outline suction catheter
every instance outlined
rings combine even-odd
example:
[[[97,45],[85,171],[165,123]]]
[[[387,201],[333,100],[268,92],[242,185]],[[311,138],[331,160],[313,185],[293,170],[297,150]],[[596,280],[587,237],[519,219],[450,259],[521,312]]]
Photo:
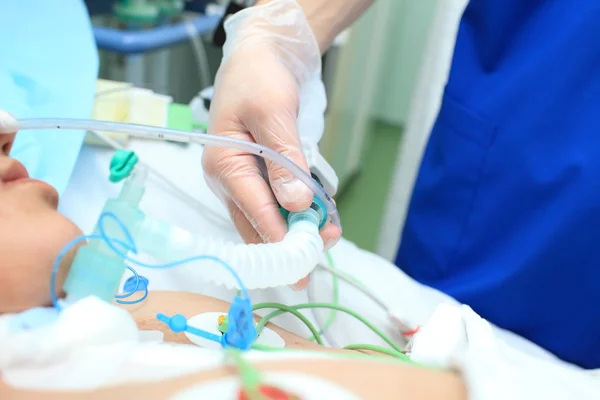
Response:
[[[281,211],[288,223],[289,229],[282,242],[252,245],[235,244],[193,233],[146,215],[139,207],[144,192],[148,171],[142,166],[136,166],[125,181],[118,198],[108,199],[101,214],[113,214],[129,229],[139,251],[159,260],[171,260],[189,257],[199,254],[208,254],[221,260],[232,267],[248,289],[266,288],[293,284],[310,273],[318,263],[323,251],[323,244],[318,231],[329,219],[341,228],[339,215],[333,202],[320,185],[297,165],[277,152],[257,144],[221,136],[194,133],[140,125],[89,120],[63,119],[18,119],[19,131],[31,129],[40,130],[56,129],[102,131],[128,134],[135,137],[197,143],[237,149],[265,158],[285,168],[312,190],[315,195],[312,207],[300,212]],[[121,278],[127,267],[125,260],[100,241],[93,241],[78,250],[65,284],[65,290],[71,298],[93,295],[110,302],[118,289]],[[193,262],[182,266],[190,279],[199,279],[232,288],[239,288],[238,282],[226,270],[201,268]],[[100,228],[106,236],[117,237],[123,230],[109,219],[102,228],[98,223],[93,233],[98,235]]]
[[[286,169],[302,182],[315,194],[315,198],[326,211],[332,223],[336,225],[341,229],[341,222],[336,206],[318,182],[292,161],[273,150],[255,143],[218,135],[204,134],[181,131],[167,128],[147,126],[143,125],[83,119],[57,119],[37,118],[33,119],[18,119],[18,130],[50,130],[54,129],[100,131],[126,134],[133,137],[183,142],[189,142],[236,149],[264,158]]]

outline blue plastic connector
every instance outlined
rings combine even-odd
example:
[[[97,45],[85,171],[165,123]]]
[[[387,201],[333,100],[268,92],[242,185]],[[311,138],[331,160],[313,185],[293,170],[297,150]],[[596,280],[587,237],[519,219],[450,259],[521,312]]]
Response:
[[[257,337],[257,333],[253,318],[251,303],[247,298],[243,298],[236,296],[233,301],[228,312],[228,327],[226,333],[223,335],[221,340],[223,347],[233,347],[242,350],[249,350]]]
[[[177,314],[172,317],[166,315],[161,313],[156,314],[156,319],[164,323],[168,326],[170,330],[176,333],[187,332],[194,335],[210,340],[220,343],[222,342],[222,337],[190,326],[187,323],[187,318],[181,314]]]
[[[226,332],[220,336],[211,333],[188,325],[186,317],[180,314],[177,314],[171,317],[161,313],[157,314],[156,318],[168,326],[170,330],[176,333],[185,332],[214,341],[221,344],[224,348],[231,347],[241,350],[249,350],[257,337],[257,333],[253,318],[252,309],[249,299],[236,296],[233,301],[228,312],[228,324]]]
[[[176,333],[184,332],[188,328],[187,321],[186,317],[181,314],[177,314],[172,317],[169,317],[164,314],[160,313],[156,315],[158,320],[164,323],[168,326],[170,330]]]
[[[139,275],[137,277],[135,276],[130,277],[124,284],[123,291],[127,293],[134,292],[142,292],[146,291],[148,287],[149,281],[146,277]]]

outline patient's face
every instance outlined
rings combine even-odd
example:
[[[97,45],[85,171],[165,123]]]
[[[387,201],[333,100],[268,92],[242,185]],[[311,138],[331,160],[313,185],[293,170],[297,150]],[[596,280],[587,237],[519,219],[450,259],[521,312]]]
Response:
[[[61,249],[72,239],[81,235],[80,230],[65,217],[57,212],[58,194],[52,187],[42,182],[30,179],[23,165],[7,156],[15,135],[0,134],[0,313],[21,311],[28,308],[48,304],[50,300],[50,274],[53,263]],[[64,260],[56,283],[61,287],[72,259],[73,251]]]

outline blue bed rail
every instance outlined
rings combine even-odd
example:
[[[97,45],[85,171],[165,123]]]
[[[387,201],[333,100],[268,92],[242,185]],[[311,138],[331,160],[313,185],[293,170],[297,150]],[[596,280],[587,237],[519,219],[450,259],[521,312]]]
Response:
[[[97,45],[99,49],[122,54],[136,54],[143,53],[171,46],[190,39],[186,22],[180,22],[170,25],[166,25],[146,30],[130,31],[97,26],[94,27],[94,33]],[[221,15],[202,15],[190,21],[194,26],[199,35],[203,35],[215,29],[221,19]]]

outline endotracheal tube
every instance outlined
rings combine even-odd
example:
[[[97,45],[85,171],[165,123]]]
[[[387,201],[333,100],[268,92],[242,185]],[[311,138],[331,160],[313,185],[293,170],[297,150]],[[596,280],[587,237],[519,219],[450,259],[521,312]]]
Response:
[[[309,274],[317,264],[323,251],[323,243],[318,230],[328,218],[339,225],[339,216],[331,200],[317,183],[296,165],[276,152],[255,144],[223,137],[127,124],[121,124],[87,120],[31,120],[19,120],[19,129],[81,129],[120,132],[141,136],[172,140],[193,141],[209,145],[238,148],[266,158],[286,168],[312,189],[316,198],[310,209],[285,214],[290,229],[281,242],[252,245],[236,244],[190,232],[147,216],[139,207],[145,188],[147,172],[143,166],[137,166],[126,180],[118,197],[107,201],[101,215],[112,215],[117,218],[99,221],[92,236],[117,238],[135,243],[136,252],[145,253],[161,261],[169,261],[201,255],[211,256],[232,267],[248,289],[272,287],[293,284]],[[126,256],[110,246],[110,242],[99,240],[92,240],[79,248],[64,286],[69,302],[91,295],[96,296],[106,301],[112,301],[127,267]],[[222,268],[208,268],[199,264],[202,258],[197,256],[195,261],[179,264],[177,268],[184,268],[188,278],[207,281],[233,288],[240,288],[239,281]],[[123,238],[123,230],[121,223],[126,227],[132,238]],[[125,254],[128,249],[121,247]]]

